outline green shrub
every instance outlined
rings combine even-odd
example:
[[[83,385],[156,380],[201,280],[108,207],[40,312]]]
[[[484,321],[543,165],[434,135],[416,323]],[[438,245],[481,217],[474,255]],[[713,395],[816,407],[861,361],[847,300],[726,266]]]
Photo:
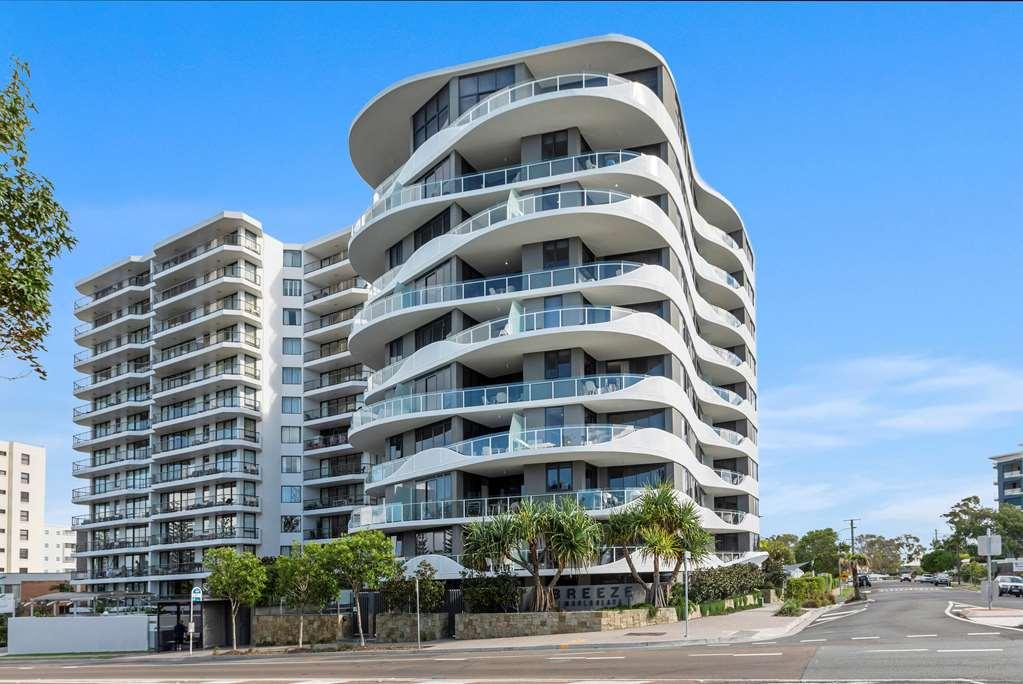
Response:
[[[387,579],[381,583],[380,594],[387,612],[415,612],[416,605],[415,598],[415,578],[401,575]],[[435,579],[436,570],[427,562],[422,560],[417,569],[415,575],[419,580],[419,606],[421,611],[425,613],[431,613],[439,611],[443,606],[445,587],[444,582]]]
[[[750,594],[764,586],[765,578],[763,571],[756,565],[745,563],[734,565],[690,572],[689,600],[696,604],[742,595]],[[684,587],[680,581],[673,588],[669,602],[673,605],[683,601]]]
[[[731,611],[726,606],[724,600],[715,600],[706,602],[700,604],[701,616],[708,617],[706,616],[723,615],[727,614]]]
[[[465,606],[469,612],[480,613],[518,612],[520,589],[518,579],[503,567],[496,575],[488,575],[474,571],[462,573],[462,589]]]
[[[786,600],[783,604],[781,608],[774,614],[778,616],[787,616],[794,617],[802,614],[803,610],[798,602],[790,600]]]
[[[819,605],[827,605],[831,596],[830,591],[824,588],[830,586],[830,576],[826,575],[816,576],[817,577],[806,576],[790,579],[786,586],[784,599],[792,600],[804,605],[808,601],[813,601]]]

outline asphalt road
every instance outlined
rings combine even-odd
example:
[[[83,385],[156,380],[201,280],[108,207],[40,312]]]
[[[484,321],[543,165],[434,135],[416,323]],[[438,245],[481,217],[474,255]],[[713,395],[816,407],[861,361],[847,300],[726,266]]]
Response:
[[[286,682],[353,684],[365,682],[438,682],[466,684],[492,682],[550,683],[639,682],[736,681],[943,681],[1023,682],[1023,632],[983,627],[949,617],[944,613],[950,601],[979,604],[978,593],[889,583],[872,588],[869,603],[839,607],[821,617],[800,633],[778,641],[739,645],[638,648],[613,650],[444,653],[341,653],[263,656],[175,658],[148,656],[102,660],[76,659],[0,659],[0,682],[45,682],[65,684],[112,682],[232,684]],[[998,604],[1023,608],[1022,599],[1004,598]]]

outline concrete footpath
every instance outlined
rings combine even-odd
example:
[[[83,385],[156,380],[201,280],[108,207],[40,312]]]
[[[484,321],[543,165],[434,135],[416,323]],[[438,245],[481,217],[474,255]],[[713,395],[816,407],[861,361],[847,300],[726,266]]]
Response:
[[[958,606],[955,611],[962,617],[972,622],[982,625],[993,627],[1014,629],[1023,627],[1023,610],[1014,608],[1004,608],[994,607],[989,610],[985,607]]]

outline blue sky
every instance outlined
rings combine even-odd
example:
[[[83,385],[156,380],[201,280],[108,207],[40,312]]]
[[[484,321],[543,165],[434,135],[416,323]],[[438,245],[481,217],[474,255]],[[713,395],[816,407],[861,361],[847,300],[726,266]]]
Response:
[[[281,239],[299,241],[345,226],[368,205],[370,191],[353,172],[346,149],[347,127],[364,102],[390,83],[419,71],[589,35],[620,31],[645,40],[662,53],[674,69],[701,174],[740,208],[757,252],[763,533],[842,525],[843,518],[860,517],[863,531],[932,535],[939,513],[964,494],[994,495],[988,456],[1013,449],[1023,438],[1023,364],[1020,360],[1019,288],[1023,90],[1020,86],[1023,9],[1018,5],[738,5],[596,4],[178,5],[0,3],[0,55],[16,54],[31,63],[38,114],[30,163],[54,181],[59,198],[71,212],[80,245],[57,265],[46,384],[29,378],[0,386],[0,436],[42,443],[49,447],[47,517],[58,522],[82,511],[69,504],[71,460],[72,410],[72,282],[121,255],[145,252],[154,241],[222,209],[245,210]]]

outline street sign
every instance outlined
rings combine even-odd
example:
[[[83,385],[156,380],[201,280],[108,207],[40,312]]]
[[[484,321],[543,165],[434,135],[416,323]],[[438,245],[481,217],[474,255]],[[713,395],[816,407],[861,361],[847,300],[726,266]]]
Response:
[[[200,587],[193,587],[191,591],[191,602],[201,602],[203,597],[202,590]]]
[[[195,623],[190,621],[188,624],[188,627],[187,631],[189,635],[191,635],[195,633]]]
[[[978,555],[983,556],[1000,556],[1002,553],[1002,540],[1000,535],[981,535],[977,537],[978,551]]]

